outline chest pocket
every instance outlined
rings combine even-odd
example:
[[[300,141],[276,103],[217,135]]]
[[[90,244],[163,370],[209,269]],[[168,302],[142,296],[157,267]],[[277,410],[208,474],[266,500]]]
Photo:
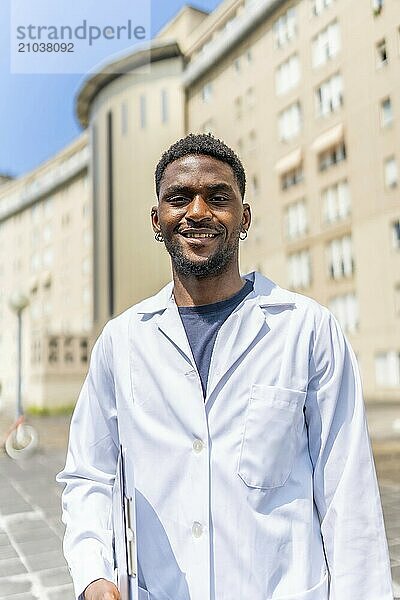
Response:
[[[283,486],[290,476],[295,458],[299,426],[303,417],[302,409],[307,392],[263,385],[252,385],[251,395],[246,416],[238,467],[238,474],[248,487],[270,489]]]

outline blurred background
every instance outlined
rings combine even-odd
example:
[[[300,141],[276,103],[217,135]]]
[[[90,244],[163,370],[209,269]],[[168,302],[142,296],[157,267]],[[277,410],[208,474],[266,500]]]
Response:
[[[233,0],[195,2],[152,0],[152,43],[86,76],[11,76],[4,51],[0,63],[3,84],[0,107],[0,427],[5,434],[15,415],[19,380],[21,400],[40,436],[40,449],[31,459],[16,462],[3,455],[0,460],[0,472],[6,483],[0,493],[0,598],[53,600],[72,597],[70,578],[61,554],[60,491],[52,481],[64,459],[69,417],[87,369],[91,346],[106,320],[143,298],[153,294],[171,278],[168,257],[154,241],[148,213],[155,200],[153,169],[164,149],[188,132],[211,132],[234,148],[244,163],[247,175],[246,201],[252,205],[253,223],[247,240],[241,245],[241,272],[257,269],[281,285],[311,296],[332,310],[353,346],[361,370],[370,429],[384,507],[392,563],[395,593],[400,595],[400,29],[400,4],[391,0]],[[8,30],[7,11],[0,7],[1,29]]]

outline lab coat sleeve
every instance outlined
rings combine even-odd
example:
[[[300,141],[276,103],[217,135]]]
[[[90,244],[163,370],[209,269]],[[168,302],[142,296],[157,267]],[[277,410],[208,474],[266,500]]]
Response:
[[[96,342],[92,351],[89,370],[80,393],[70,426],[70,436],[65,468],[57,475],[57,481],[66,484],[62,495],[63,521],[66,526],[64,541],[64,553],[72,575],[77,598],[83,598],[82,592],[95,579],[104,578],[113,582],[114,576],[114,567],[112,541],[112,490],[116,472],[119,443],[113,377],[107,358],[106,339],[106,327]]]
[[[357,363],[353,352],[335,319],[328,310],[323,309],[322,319],[316,329],[315,343],[310,354],[310,376],[305,411],[308,430],[309,450],[313,468],[314,497],[320,520],[323,541],[330,578],[330,589],[329,600],[341,600],[348,598],[355,600],[393,600],[389,559],[378,486],[365,415],[361,384]]]

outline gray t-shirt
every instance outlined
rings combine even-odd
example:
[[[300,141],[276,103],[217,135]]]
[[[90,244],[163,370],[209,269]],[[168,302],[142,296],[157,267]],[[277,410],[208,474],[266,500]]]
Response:
[[[253,290],[253,282],[247,279],[245,285],[233,296],[225,300],[218,302],[204,305],[185,307],[178,307],[179,313],[181,317],[200,377],[204,396],[205,398],[209,370],[212,352],[217,334],[223,323],[248,294]]]

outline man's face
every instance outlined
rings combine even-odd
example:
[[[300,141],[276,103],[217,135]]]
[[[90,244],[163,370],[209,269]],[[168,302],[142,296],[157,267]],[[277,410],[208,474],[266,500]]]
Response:
[[[162,232],[166,248],[170,255],[175,271],[184,276],[206,277],[225,272],[238,261],[239,234],[243,228],[247,230],[251,219],[249,206],[242,201],[235,175],[229,165],[212,157],[203,155],[187,155],[170,163],[165,169],[160,186],[158,207],[153,207],[152,212],[153,230]]]

